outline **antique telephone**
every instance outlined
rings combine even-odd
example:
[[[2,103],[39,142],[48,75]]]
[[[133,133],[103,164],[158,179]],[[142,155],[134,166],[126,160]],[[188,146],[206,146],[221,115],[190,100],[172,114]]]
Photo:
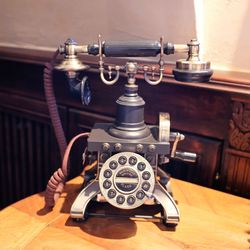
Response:
[[[180,217],[178,208],[172,196],[170,181],[163,172],[159,166],[168,162],[170,158],[177,158],[184,161],[196,162],[196,154],[188,152],[177,151],[177,143],[185,138],[182,134],[175,132],[170,132],[170,119],[168,113],[159,113],[159,126],[149,126],[144,123],[144,100],[137,94],[136,75],[138,71],[144,72],[145,81],[153,86],[160,83],[163,77],[164,65],[163,56],[180,52],[188,54],[188,58],[184,60],[178,60],[173,73],[176,80],[188,82],[208,82],[212,74],[209,62],[199,61],[199,43],[195,38],[186,45],[181,45],[169,43],[163,43],[162,37],[159,41],[121,42],[104,42],[99,35],[99,44],[79,45],[72,39],[68,39],[63,46],[59,46],[58,53],[64,54],[64,60],[54,68],[66,72],[71,87],[79,91],[84,104],[88,104],[90,100],[90,90],[85,78],[78,80],[78,72],[90,68],[78,59],[78,54],[87,54],[99,57],[99,70],[101,80],[108,85],[114,84],[118,81],[120,71],[125,72],[128,78],[123,95],[116,100],[117,108],[116,119],[114,123],[97,123],[89,134],[84,133],[82,136],[88,136],[87,150],[96,156],[96,176],[86,184],[72,205],[70,213],[72,218],[84,220],[88,217],[87,207],[92,200],[102,198],[113,206],[122,209],[133,209],[139,207],[149,199],[162,206],[163,213],[161,219],[167,225],[177,225]],[[75,140],[82,135],[79,135],[70,142],[65,152],[62,168],[55,172],[48,183],[45,200],[48,206],[54,205],[54,199],[61,191],[67,176],[67,160],[70,149]],[[129,57],[128,62],[122,66],[108,66],[109,79],[105,78],[104,57]],[[156,73],[156,67],[142,66],[130,58],[137,57],[153,57],[159,55],[159,68]],[[54,66],[49,66],[45,72],[45,81],[51,83],[51,73]],[[159,79],[154,79],[156,74]]]

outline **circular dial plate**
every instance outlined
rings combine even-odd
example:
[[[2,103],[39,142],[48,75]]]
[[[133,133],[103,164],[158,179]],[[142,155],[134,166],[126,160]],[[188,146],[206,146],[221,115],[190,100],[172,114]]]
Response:
[[[138,154],[131,152],[122,152],[114,155],[109,158],[103,165],[100,171],[99,176],[99,181],[100,189],[103,195],[109,203],[116,207],[124,209],[132,209],[138,207],[143,204],[148,197],[146,194],[149,193],[149,194],[153,192],[155,183],[154,171],[149,163],[145,158]]]

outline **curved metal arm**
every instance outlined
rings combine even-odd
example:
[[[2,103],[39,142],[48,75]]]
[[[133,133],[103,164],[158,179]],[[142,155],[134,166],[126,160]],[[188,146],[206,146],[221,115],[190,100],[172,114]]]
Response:
[[[158,80],[150,80],[148,75],[147,72],[144,72],[144,75],[145,81],[151,85],[155,85],[159,84],[162,80],[163,76],[163,73],[164,69],[162,69],[164,68],[160,69],[160,75]]]
[[[103,82],[108,85],[112,85],[118,81],[120,73],[119,75],[119,73],[120,67],[118,66],[115,67],[116,71],[116,75],[114,79],[112,80],[106,80],[104,74],[104,70],[103,63],[104,65],[102,50],[102,45],[101,36],[100,33],[98,37],[99,53],[99,63],[100,77]],[[110,69],[110,79],[111,77],[111,67]]]
[[[144,77],[147,83],[149,83],[151,85],[156,85],[160,83],[162,81],[164,68],[163,69],[164,61],[162,59],[164,52],[163,41],[163,37],[161,37],[160,40],[161,49],[160,54],[159,65],[160,67],[159,72],[160,70],[160,75],[158,80],[150,80],[148,76],[147,71],[144,72]]]
[[[118,81],[120,75],[119,70],[120,69],[116,69],[116,75],[114,79],[112,80],[106,80],[104,74],[104,68],[102,67],[99,68],[100,72],[100,77],[103,82],[108,85],[112,85]]]

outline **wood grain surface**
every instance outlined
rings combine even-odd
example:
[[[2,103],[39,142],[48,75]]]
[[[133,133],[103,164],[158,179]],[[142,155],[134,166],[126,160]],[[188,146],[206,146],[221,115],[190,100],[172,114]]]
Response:
[[[249,249],[250,243],[250,204],[249,200],[213,190],[178,180],[173,179],[172,183],[174,190],[175,198],[178,202],[178,205],[181,212],[181,221],[176,230],[165,228],[159,221],[148,221],[114,218],[90,218],[85,222],[76,222],[69,218],[69,209],[80,188],[82,179],[79,177],[70,181],[67,185],[65,191],[52,211],[44,210],[44,198],[42,193],[31,196],[12,205],[6,208],[0,212],[0,249],[117,249],[121,250],[126,249],[216,249]],[[147,209],[152,209],[148,204]],[[102,208],[105,210],[105,203]]]

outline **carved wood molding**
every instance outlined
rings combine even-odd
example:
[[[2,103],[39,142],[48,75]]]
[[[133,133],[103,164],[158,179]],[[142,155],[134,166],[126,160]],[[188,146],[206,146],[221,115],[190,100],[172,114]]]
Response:
[[[229,146],[233,148],[241,151],[250,152],[250,102],[246,102],[235,100],[233,101],[232,110],[232,117],[230,121],[229,128]]]

